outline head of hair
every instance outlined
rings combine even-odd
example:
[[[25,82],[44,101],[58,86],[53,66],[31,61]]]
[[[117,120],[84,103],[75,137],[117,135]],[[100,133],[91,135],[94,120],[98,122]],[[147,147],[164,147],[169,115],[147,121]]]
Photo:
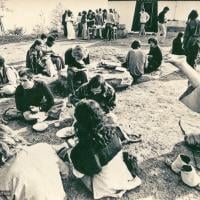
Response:
[[[19,77],[22,77],[27,76],[28,79],[31,80],[33,79],[33,72],[32,74],[31,70],[27,69],[29,70],[25,69],[27,70],[21,70],[19,73]]]
[[[177,35],[177,38],[182,38],[183,37],[183,33],[181,32],[180,31]]]
[[[163,8],[163,11],[167,12],[168,10],[169,12],[169,6],[168,8],[167,6]]]
[[[111,9],[108,10],[110,11],[108,12],[113,13],[113,10]]]
[[[83,14],[80,12],[79,11],[78,16],[81,16]]]
[[[149,38],[148,40],[148,44],[152,43],[151,42],[155,44],[156,46],[158,43],[157,39],[153,38]]]
[[[100,86],[102,90],[105,90],[105,81],[103,77],[99,75],[95,75],[97,76],[92,77],[88,83],[88,85],[90,89],[94,88],[98,88]]]
[[[72,57],[73,57],[78,60],[80,60],[86,57],[87,52],[85,48],[81,45],[76,45],[72,50]]]
[[[0,66],[4,66],[5,62],[5,60],[1,55],[0,57]]]
[[[98,124],[102,123],[105,114],[100,106],[96,101],[92,100],[82,100],[76,106],[74,115],[77,121],[76,123],[77,127],[87,130],[88,130],[88,133],[95,129],[98,125]]]
[[[34,49],[38,44],[38,46],[42,44],[43,43],[39,40],[35,40],[32,46]]]
[[[189,13],[188,18],[188,20],[193,20],[197,18],[198,16],[198,14],[197,10],[193,10]]]
[[[141,11],[145,11],[144,7],[143,9],[142,7]]]
[[[82,15],[87,15],[87,12],[86,11],[82,11]]]
[[[54,43],[55,41],[55,37],[51,36],[48,36],[47,38],[47,42]]]
[[[84,143],[92,145],[95,149],[99,149],[106,146],[106,145],[110,140],[116,132],[113,125],[108,125],[107,123],[107,119],[106,115],[103,111],[100,106],[96,101],[92,100],[81,100],[77,105],[75,109],[75,117],[77,121],[75,125],[75,130],[80,142],[84,142]]]
[[[67,13],[69,17],[70,16],[72,15],[72,11],[70,10],[69,9]]]
[[[141,47],[140,41],[138,40],[134,40],[131,45],[131,48],[136,49],[137,49]]]
[[[42,33],[40,37],[42,40],[47,38],[47,35],[43,33]]]

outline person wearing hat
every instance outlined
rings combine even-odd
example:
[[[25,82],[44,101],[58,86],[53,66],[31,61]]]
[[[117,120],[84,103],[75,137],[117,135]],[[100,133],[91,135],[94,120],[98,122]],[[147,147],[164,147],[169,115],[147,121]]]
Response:
[[[0,94],[1,96],[8,95],[13,95],[15,92],[16,88],[18,84],[19,78],[18,73],[13,67],[5,65],[5,60],[1,55],[0,57]]]
[[[82,46],[81,45],[77,45],[73,48],[69,48],[65,53],[65,64],[68,65],[67,76],[69,88],[69,92],[73,94],[76,89],[84,83],[88,81],[87,76],[87,74],[83,71],[87,68],[84,67],[89,64],[90,64],[90,60],[88,51]]]
[[[48,60],[48,58],[50,58],[52,63],[55,65],[58,72],[58,76],[60,73],[62,71],[60,70],[65,68],[65,65],[62,57],[56,54],[52,49],[53,46],[55,42],[55,38],[52,36],[48,36],[46,43],[44,44],[42,48],[43,58],[44,59]]]
[[[14,131],[5,126],[0,124],[0,136],[2,135],[7,138],[0,141],[0,195],[0,199],[9,199],[22,200],[33,199],[42,200],[46,199],[51,200],[63,200],[67,199],[66,194],[64,190],[61,178],[67,178],[69,173],[69,169],[68,168],[61,159],[57,156],[56,152],[57,150],[52,146],[46,143],[40,143],[32,145],[28,144],[21,144],[21,147],[17,146],[17,142],[12,140],[14,142],[10,145],[9,133]],[[14,140],[19,136],[15,135]]]
[[[44,82],[40,81],[36,81],[34,80],[31,72],[27,70],[26,71],[22,71],[19,73],[20,79],[21,84],[17,87],[15,95],[15,99],[16,107],[18,110],[22,112],[25,120],[35,122],[39,122],[44,121],[47,117],[47,116],[46,112],[54,105],[54,99],[53,95],[48,87]]]

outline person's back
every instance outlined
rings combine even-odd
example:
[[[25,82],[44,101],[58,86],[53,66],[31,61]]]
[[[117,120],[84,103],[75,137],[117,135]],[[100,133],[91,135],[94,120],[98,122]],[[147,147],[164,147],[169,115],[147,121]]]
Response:
[[[173,41],[172,46],[172,54],[179,55],[184,55],[183,45],[180,37],[176,37]]]
[[[140,74],[144,74],[145,57],[145,55],[141,49],[132,49],[128,52],[127,59],[127,66],[130,71],[131,74],[139,75]]]
[[[53,149],[50,145],[43,143],[39,143],[31,146],[25,147],[17,153],[15,158],[12,159],[11,163],[0,172],[2,176],[0,180],[0,190],[8,192],[9,199],[22,200],[32,199],[33,200],[42,200],[46,199],[51,200],[64,200],[66,195],[64,191],[60,175],[59,164],[57,163],[61,162]]]

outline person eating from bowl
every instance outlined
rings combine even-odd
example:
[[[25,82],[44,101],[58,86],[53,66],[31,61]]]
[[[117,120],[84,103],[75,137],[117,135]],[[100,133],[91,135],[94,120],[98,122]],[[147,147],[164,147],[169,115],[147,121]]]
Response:
[[[34,80],[31,72],[27,70],[28,71],[22,71],[19,73],[20,79],[21,84],[17,87],[15,95],[15,101],[17,109],[22,112],[25,119],[25,120],[30,121],[35,121],[39,122],[45,120],[47,117],[46,113],[54,104],[54,98],[50,90],[46,84],[44,82],[40,81],[36,81]]]

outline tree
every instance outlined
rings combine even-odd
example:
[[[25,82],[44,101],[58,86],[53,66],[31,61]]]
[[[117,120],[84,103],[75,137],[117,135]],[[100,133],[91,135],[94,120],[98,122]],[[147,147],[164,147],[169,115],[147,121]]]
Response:
[[[55,9],[52,10],[51,25],[50,29],[53,30],[59,30],[61,26],[61,19],[65,9],[64,8],[64,7],[60,1],[55,8]]]

